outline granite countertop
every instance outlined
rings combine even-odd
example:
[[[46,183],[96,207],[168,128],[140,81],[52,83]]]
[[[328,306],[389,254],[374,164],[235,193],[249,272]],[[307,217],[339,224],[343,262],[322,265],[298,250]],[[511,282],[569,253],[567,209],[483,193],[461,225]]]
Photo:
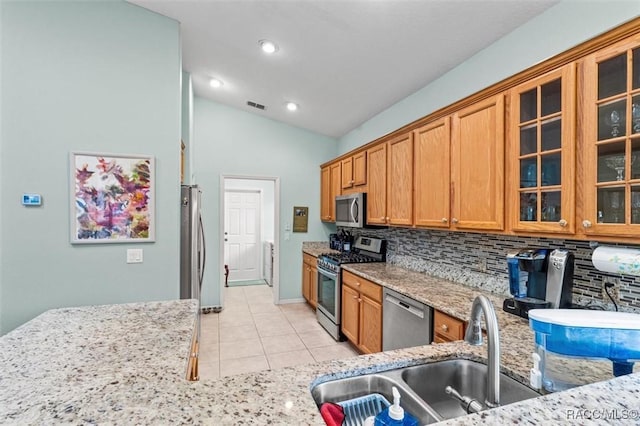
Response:
[[[304,242],[303,245],[302,251],[312,256],[317,257],[325,253],[339,253],[339,251],[334,250],[330,249],[328,242]]]
[[[56,424],[61,423],[106,424],[324,425],[310,393],[312,385],[333,379],[453,358],[484,360],[486,347],[473,347],[462,342],[423,346],[256,373],[195,382],[185,381],[187,358],[195,322],[195,301],[160,302],[61,309],[47,312],[0,338],[0,424]],[[444,424],[500,424],[526,422],[532,424],[566,423],[574,418],[581,424],[605,423],[603,415],[613,416],[616,423],[637,424],[640,396],[640,374],[634,374],[450,420]],[[481,291],[384,264],[360,264],[347,267],[351,271],[429,304],[454,316],[467,318],[473,298]],[[505,372],[522,381],[528,374],[532,338],[525,321],[497,311],[501,330],[502,365]],[[576,374],[590,374],[599,379],[601,373],[576,368]],[[489,295],[495,306],[501,297]]]

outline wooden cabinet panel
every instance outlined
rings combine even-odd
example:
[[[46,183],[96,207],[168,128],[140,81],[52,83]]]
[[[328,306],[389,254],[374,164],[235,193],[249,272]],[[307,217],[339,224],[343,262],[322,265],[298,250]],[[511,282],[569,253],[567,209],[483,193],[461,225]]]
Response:
[[[331,171],[329,166],[321,168],[321,221],[331,221],[331,204],[332,206],[331,197]]]
[[[338,161],[321,169],[321,220],[327,222],[335,222],[335,197],[341,194],[341,169],[342,163]]]
[[[583,121],[584,165],[583,202],[581,226],[587,236],[637,237],[640,233],[640,63],[640,33],[586,57],[584,61],[584,114]]]
[[[574,233],[575,227],[575,68],[573,63],[527,82],[513,89],[511,93],[509,129],[510,135],[507,190],[510,210],[511,228],[517,231],[527,231],[561,233]]]
[[[447,117],[424,126],[414,131],[414,209],[415,213],[414,224],[418,226],[441,227],[448,228],[450,219],[450,118]]]
[[[367,151],[368,164],[367,171],[368,192],[367,197],[367,223],[372,224],[378,224],[382,225],[386,224],[386,208],[387,204],[386,197],[387,161],[386,144],[380,144]]]
[[[331,221],[335,221],[335,197],[341,194],[341,162],[337,162],[330,166],[331,172],[331,184],[330,205],[330,209]]]
[[[366,150],[362,152],[354,155],[353,158],[353,181],[354,186],[359,186],[366,185],[367,181],[367,155]]]
[[[359,330],[360,315],[359,312],[360,310],[359,293],[348,286],[342,286],[342,321],[341,328],[342,332],[349,340],[357,345],[359,338],[358,334]]]
[[[306,301],[315,309],[317,305],[317,258],[303,252],[302,277],[302,294]]]
[[[360,314],[360,330],[359,328],[360,343],[359,348],[366,353],[380,352],[382,349],[382,306],[380,303],[362,295],[361,299]]]
[[[347,271],[343,271],[342,284],[342,307],[342,331],[345,336],[364,353],[378,352],[382,350],[382,286]]]
[[[504,230],[504,95],[500,94],[457,112],[453,117],[452,164],[453,212],[451,221],[454,228],[485,230]]]
[[[342,170],[341,175],[341,185],[342,189],[346,189],[354,187],[353,170],[353,157],[349,157],[349,158],[342,160],[341,163]]]
[[[348,271],[342,271],[342,280],[343,284],[351,287],[355,290],[380,303],[382,302],[382,286],[365,279],[359,276]]]
[[[465,322],[456,318],[450,316],[440,311],[436,310],[434,312],[434,342],[438,343],[461,340],[464,338],[465,328]]]
[[[387,197],[386,222],[391,225],[412,225],[413,219],[413,133],[408,133],[388,142],[387,151],[388,162],[387,173]]]

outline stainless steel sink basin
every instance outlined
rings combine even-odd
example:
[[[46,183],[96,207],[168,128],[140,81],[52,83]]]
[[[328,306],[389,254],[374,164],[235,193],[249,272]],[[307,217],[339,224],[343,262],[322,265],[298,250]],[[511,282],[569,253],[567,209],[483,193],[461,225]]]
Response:
[[[418,419],[421,425],[432,423],[468,414],[458,401],[445,393],[445,387],[452,386],[461,394],[475,399],[481,403],[485,401],[487,366],[481,363],[462,359],[455,359],[408,367],[379,373],[370,374],[326,382],[313,387],[311,393],[318,407],[325,402],[339,402],[374,393],[382,394],[389,402],[393,402],[392,387],[396,385],[401,395],[401,404],[405,410]],[[501,406],[535,397],[540,395],[526,386],[501,373],[500,377],[501,397]]]
[[[486,388],[487,366],[481,363],[462,359],[456,359],[404,368],[401,374],[402,380],[423,400],[440,414],[444,418],[449,419],[467,414],[459,402],[446,394],[444,389],[448,385],[453,387],[462,395],[470,397],[483,404],[486,397]],[[500,405],[506,405],[516,402],[536,397],[540,395],[528,387],[505,375],[500,373]]]
[[[398,382],[400,374],[393,374],[396,370],[377,374],[371,374],[342,379],[323,383],[314,387],[311,392],[316,403],[319,407],[325,402],[340,402],[367,395],[374,393],[378,393],[384,396],[389,402],[393,402],[392,389],[393,385],[397,388],[401,396],[401,406],[419,420],[421,424],[425,424],[434,423],[441,420],[437,414],[419,398],[409,390],[407,390],[406,384]]]

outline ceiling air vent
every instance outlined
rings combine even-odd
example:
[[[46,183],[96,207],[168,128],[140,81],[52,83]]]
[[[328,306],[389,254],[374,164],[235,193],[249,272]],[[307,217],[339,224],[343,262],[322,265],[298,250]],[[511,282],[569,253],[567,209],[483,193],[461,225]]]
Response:
[[[260,104],[252,101],[247,101],[247,105],[261,110],[265,110],[266,109],[265,105]]]

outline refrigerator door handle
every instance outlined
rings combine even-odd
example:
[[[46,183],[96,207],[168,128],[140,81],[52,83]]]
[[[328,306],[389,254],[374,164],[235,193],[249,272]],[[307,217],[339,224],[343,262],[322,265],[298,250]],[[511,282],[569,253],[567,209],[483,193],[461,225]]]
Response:
[[[205,240],[203,223],[201,213],[198,216],[200,231],[200,235],[202,242],[202,256],[201,263],[199,280],[200,288],[202,288],[203,281],[206,262],[206,245]]]

